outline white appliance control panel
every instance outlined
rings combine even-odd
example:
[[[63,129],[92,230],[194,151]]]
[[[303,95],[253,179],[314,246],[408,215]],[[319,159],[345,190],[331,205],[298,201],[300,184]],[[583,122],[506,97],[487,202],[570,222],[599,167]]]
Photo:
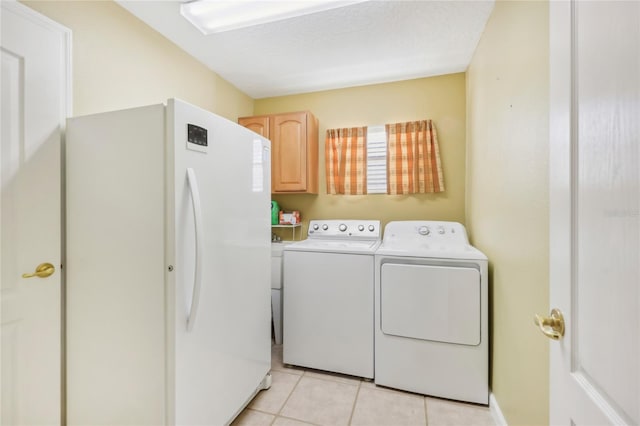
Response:
[[[400,242],[416,243],[423,242],[446,244],[469,244],[468,238],[464,226],[458,222],[436,221],[400,221],[396,222],[390,222],[386,225],[383,242],[386,244]]]
[[[195,151],[202,152],[206,153],[208,148],[208,130],[205,128],[194,124],[188,123],[187,126],[187,149]]]
[[[377,240],[381,238],[381,226],[380,221],[376,220],[311,220],[309,224],[308,238],[346,239],[358,239]]]

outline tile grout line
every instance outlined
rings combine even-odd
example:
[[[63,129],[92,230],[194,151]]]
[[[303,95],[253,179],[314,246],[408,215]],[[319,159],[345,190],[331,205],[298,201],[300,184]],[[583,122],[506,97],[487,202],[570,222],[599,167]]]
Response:
[[[429,425],[428,420],[428,411],[427,398],[425,397],[423,397],[424,403],[425,421],[425,426],[427,426]]]
[[[277,415],[258,409],[253,408],[249,408],[247,407],[241,414],[241,415],[246,412],[249,411],[255,412],[271,416],[273,416],[273,418],[269,424],[271,426],[272,426],[275,421],[277,417]],[[238,418],[234,419],[234,422],[232,422],[232,426],[234,424],[240,416],[238,416]]]
[[[305,425],[314,426],[323,426],[320,424],[318,424],[307,421],[304,421],[293,417],[283,416],[276,416],[276,420],[277,418],[281,418],[291,420],[295,420],[293,421],[304,423]]]
[[[299,375],[297,380],[295,384],[292,388],[290,392],[276,414],[276,417],[280,416],[283,409],[286,405],[293,393],[297,387],[304,374],[304,373],[301,375]]]
[[[362,385],[362,381],[359,381],[357,388],[356,394],[354,400],[352,407],[350,416],[349,417],[347,425],[351,425],[355,411],[356,406],[359,395]]]
[[[283,418],[288,419],[307,424],[314,426],[322,426],[315,423],[293,417],[285,416],[281,414],[282,411],[285,406],[294,392],[302,378],[305,376],[308,371],[303,369],[302,374],[298,375],[298,379],[295,384],[291,391],[279,410],[276,414],[271,425],[273,425],[278,418]],[[314,377],[309,377],[312,378]]]
[[[273,415],[273,418],[269,425],[269,426],[273,426],[275,422],[278,417],[277,413],[276,415]]]
[[[347,379],[352,381],[338,380],[333,376],[329,374],[326,374],[327,377],[323,377],[322,374],[312,370],[313,376],[306,376],[311,379],[316,379],[336,383],[354,386],[358,386],[363,380],[353,379]],[[305,371],[306,374],[309,371]]]

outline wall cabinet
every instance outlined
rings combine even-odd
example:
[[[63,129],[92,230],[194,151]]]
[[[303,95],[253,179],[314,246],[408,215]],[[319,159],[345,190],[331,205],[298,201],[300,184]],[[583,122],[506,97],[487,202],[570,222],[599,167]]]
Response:
[[[242,117],[237,120],[239,124],[271,140],[272,193],[318,193],[318,120],[310,111],[298,112],[247,117]]]

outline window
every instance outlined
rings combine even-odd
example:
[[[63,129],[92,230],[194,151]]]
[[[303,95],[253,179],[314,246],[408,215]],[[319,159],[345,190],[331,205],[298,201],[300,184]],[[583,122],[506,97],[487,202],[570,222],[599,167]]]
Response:
[[[444,192],[443,175],[436,129],[431,119],[416,121],[374,126],[337,129],[328,129],[325,145],[325,157],[328,194],[346,194],[351,195],[372,194],[388,194],[393,195]]]
[[[387,149],[386,132],[384,124],[377,126],[369,126],[367,130],[367,194],[387,194]]]

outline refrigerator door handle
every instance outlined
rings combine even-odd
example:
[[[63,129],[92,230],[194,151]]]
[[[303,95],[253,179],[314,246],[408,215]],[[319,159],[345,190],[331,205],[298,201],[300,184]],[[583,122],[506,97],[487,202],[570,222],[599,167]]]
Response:
[[[192,297],[191,304],[187,319],[187,331],[191,331],[194,325],[199,304],[202,275],[203,241],[202,214],[200,195],[195,173],[192,168],[187,168],[187,176],[192,202],[194,218],[195,234],[195,244],[196,248],[195,259],[195,270]]]

